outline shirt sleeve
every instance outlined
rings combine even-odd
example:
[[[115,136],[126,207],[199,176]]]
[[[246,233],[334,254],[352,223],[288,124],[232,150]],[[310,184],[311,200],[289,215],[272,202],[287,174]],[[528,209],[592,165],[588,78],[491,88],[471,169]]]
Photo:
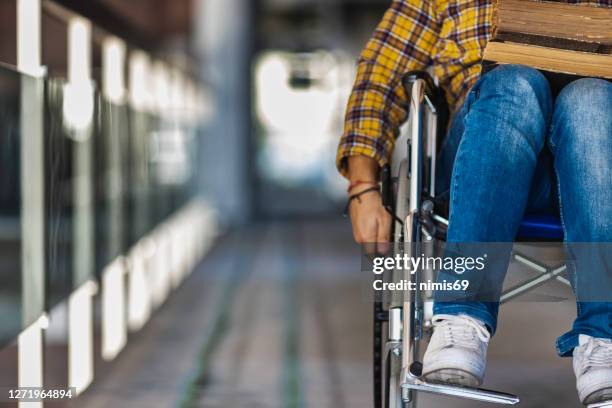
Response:
[[[430,65],[431,55],[438,38],[439,25],[434,0],[394,0],[378,25],[373,35],[362,52],[358,61],[356,79],[349,100],[345,116],[344,129],[337,152],[336,164],[341,174],[346,175],[346,159],[351,156],[360,155],[368,156],[377,160],[381,167],[387,163],[391,153],[401,125],[406,119],[407,113],[405,106],[406,96],[401,85],[401,77],[406,72],[425,69]]]

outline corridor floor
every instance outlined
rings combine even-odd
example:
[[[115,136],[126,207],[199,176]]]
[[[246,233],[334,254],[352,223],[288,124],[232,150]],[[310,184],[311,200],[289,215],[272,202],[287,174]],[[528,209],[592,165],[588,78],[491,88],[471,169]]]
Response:
[[[260,224],[232,232],[224,237],[194,273],[132,341],[117,359],[76,402],[79,408],[136,407],[252,408],[299,407],[368,408],[372,406],[371,371],[371,304],[362,284],[355,277],[359,272],[359,248],[351,242],[350,229],[345,221],[298,221]],[[519,394],[522,399],[520,407],[541,408],[579,408],[570,360],[556,357],[553,346],[554,338],[568,328],[575,313],[572,302],[517,302],[502,307],[500,328],[491,345],[485,387]],[[423,408],[446,407],[484,407],[488,405],[424,395],[420,399]]]

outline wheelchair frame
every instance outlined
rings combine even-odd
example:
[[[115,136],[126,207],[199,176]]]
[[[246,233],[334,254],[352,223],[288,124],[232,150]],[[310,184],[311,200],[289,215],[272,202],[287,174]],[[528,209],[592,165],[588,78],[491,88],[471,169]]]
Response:
[[[396,247],[404,251],[411,251],[411,244],[432,240],[448,226],[448,220],[434,212],[434,206],[436,158],[439,140],[446,131],[446,118],[440,104],[442,95],[426,72],[411,72],[402,77],[402,83],[409,100],[409,113],[410,123],[408,145],[393,175],[390,165],[384,168],[382,174],[382,188],[383,204],[395,214],[393,240]],[[382,302],[374,301],[374,408],[416,408],[418,393],[422,392],[506,405],[513,405],[519,402],[519,397],[510,394],[478,388],[473,388],[428,382],[422,378],[419,345],[427,331],[431,328],[432,302],[425,300],[419,291],[412,291],[400,301],[391,301],[386,309]],[[522,295],[553,279],[569,285],[569,280],[563,275],[566,270],[565,264],[549,267],[517,251],[513,251],[511,259],[524,265],[537,273],[534,277],[504,291],[501,297],[501,304]],[[415,281],[418,287],[426,271],[420,270],[407,276],[405,271],[396,271],[404,279]]]

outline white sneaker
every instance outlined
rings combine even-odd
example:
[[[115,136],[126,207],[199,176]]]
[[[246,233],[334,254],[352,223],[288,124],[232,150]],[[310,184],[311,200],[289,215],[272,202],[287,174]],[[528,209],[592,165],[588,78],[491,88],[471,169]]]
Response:
[[[490,339],[490,334],[482,322],[474,318],[464,315],[446,315],[440,314],[433,316],[432,320],[434,331],[423,359],[423,375],[427,380],[474,387],[479,386],[483,380],[485,371],[487,346]]]
[[[573,366],[577,381],[577,388],[580,401],[585,405],[611,400],[612,402],[612,340],[596,338],[581,334],[579,337],[579,346],[574,349],[573,354]]]

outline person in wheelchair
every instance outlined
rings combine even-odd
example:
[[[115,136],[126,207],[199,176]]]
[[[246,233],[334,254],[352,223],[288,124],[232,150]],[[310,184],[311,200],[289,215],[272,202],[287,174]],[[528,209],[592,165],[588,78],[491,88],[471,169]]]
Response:
[[[337,153],[337,168],[350,181],[349,196],[360,195],[358,200],[350,200],[350,215],[355,240],[360,243],[388,242],[392,220],[377,191],[381,168],[388,163],[400,125],[407,119],[406,96],[400,80],[405,72],[427,70],[436,77],[451,110],[450,126],[439,157],[437,192],[451,191],[447,242],[513,242],[525,211],[560,211],[566,242],[612,242],[612,83],[601,79],[587,78],[574,80],[555,93],[547,78],[537,70],[519,65],[499,66],[482,75],[482,52],[491,35],[492,5],[489,1],[429,0],[394,0],[360,56],[355,83],[348,104],[344,130]],[[487,346],[497,327],[498,302],[438,302],[434,305],[433,334],[423,360],[423,375],[426,379],[468,386],[480,385],[483,381]],[[585,405],[612,399],[612,302],[578,302],[578,313],[572,329],[557,340],[557,350],[560,356],[573,356],[579,398]],[[576,270],[576,275],[610,283],[609,269],[597,268],[593,270]],[[501,288],[506,270],[499,270],[494,279]],[[600,0],[600,4],[610,6],[609,0]]]

